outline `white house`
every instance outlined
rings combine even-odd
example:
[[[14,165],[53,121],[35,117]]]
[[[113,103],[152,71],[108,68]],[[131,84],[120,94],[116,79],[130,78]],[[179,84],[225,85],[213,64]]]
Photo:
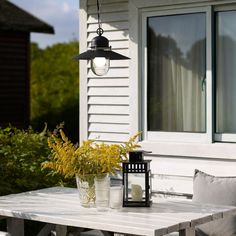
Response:
[[[111,67],[107,75],[100,77],[95,76],[90,69],[90,64],[85,61],[80,62],[80,139],[94,139],[100,142],[120,142],[125,141],[138,131],[143,131],[139,141],[144,150],[153,151],[148,158],[152,158],[153,190],[181,193],[192,193],[192,177],[195,168],[217,175],[236,175],[236,4],[236,0],[100,0],[102,26],[104,30],[104,36],[108,38],[113,50],[131,58],[131,60],[111,61]],[[96,36],[97,22],[96,0],[80,0],[80,52],[86,51],[92,38]]]

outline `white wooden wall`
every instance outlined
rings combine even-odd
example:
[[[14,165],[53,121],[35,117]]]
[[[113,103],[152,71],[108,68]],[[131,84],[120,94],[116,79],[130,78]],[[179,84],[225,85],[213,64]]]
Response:
[[[86,87],[87,95],[87,138],[99,141],[105,141],[118,142],[127,140],[129,136],[129,79],[129,61],[115,60],[110,62],[111,67],[107,75],[101,78],[94,75],[90,69],[90,64],[87,65],[88,69]],[[101,0],[101,13],[102,27],[104,30],[103,36],[107,37],[109,40],[113,50],[124,55],[128,55],[128,38],[129,34],[128,23],[128,0]],[[96,2],[95,0],[87,0],[87,20],[86,24],[87,36],[87,46],[89,46],[91,39],[96,36],[97,25]]]
[[[130,97],[129,78],[132,66],[128,60],[120,61],[111,61],[111,67],[107,75],[100,78],[95,76],[90,69],[90,65],[85,62],[80,62],[80,139],[91,139],[99,141],[112,142],[119,142],[126,141],[129,137],[131,132],[130,128],[131,124],[130,116],[132,113],[130,106],[133,101]],[[225,176],[236,176],[236,158],[227,159],[223,158],[219,158],[168,156],[155,156],[153,155],[146,158],[152,160],[151,166],[153,177],[153,190],[167,191],[181,193],[192,193],[192,178],[195,168],[197,168],[211,174]],[[129,0],[100,0],[102,4],[101,9],[101,14],[102,26],[104,30],[104,36],[108,38],[114,51],[121,53],[132,58],[132,51],[129,52]],[[96,0],[80,0],[80,50],[83,51],[88,47],[92,38],[96,36],[97,23],[96,6]],[[166,1],[159,0],[162,4],[174,2],[170,0]],[[148,0],[152,4],[156,4],[154,0]],[[198,2],[194,0],[186,2]],[[141,2],[141,0],[136,1]]]
[[[196,168],[213,175],[222,176],[236,176],[236,161],[231,159],[218,159],[208,158],[186,157],[174,157],[166,156],[160,157],[154,156],[156,157],[147,157],[147,159],[152,159],[151,165],[151,169],[153,173],[153,180],[152,182],[154,190],[171,192],[192,194],[192,179],[194,172]]]

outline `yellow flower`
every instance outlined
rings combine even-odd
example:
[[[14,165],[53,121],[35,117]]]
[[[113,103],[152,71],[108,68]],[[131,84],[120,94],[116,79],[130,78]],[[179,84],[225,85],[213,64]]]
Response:
[[[132,151],[140,146],[135,141],[140,134],[140,132],[133,136],[128,141],[123,144],[117,144],[95,143],[94,141],[90,140],[83,141],[81,145],[79,146],[72,143],[65,134],[61,128],[59,131],[60,136],[58,138],[53,132],[48,139],[48,144],[51,149],[52,154],[48,162],[43,163],[42,168],[48,168],[53,170],[67,177],[73,177],[76,173],[81,177],[85,176],[89,174],[96,175],[106,173],[110,173],[115,174],[117,170],[120,170],[122,161],[127,160],[127,156],[130,151]]]

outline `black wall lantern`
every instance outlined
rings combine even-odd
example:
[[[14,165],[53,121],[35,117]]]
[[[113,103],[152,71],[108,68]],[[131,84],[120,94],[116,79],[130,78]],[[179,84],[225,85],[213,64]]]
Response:
[[[97,4],[98,24],[98,28],[96,32],[97,32],[98,36],[94,37],[91,42],[91,49],[87,50],[87,51],[80,54],[73,59],[78,60],[91,60],[91,68],[94,74],[98,75],[99,76],[105,75],[108,71],[110,66],[110,60],[120,60],[131,59],[127,57],[112,51],[110,46],[109,45],[109,41],[106,37],[102,36],[102,35],[104,31],[101,26],[100,13],[100,9],[99,0],[97,0]]]
[[[152,203],[151,198],[151,175],[150,164],[151,160],[144,160],[143,155],[146,151],[134,151],[129,153],[129,161],[122,163],[123,175],[124,194],[123,195],[123,207],[150,207]]]

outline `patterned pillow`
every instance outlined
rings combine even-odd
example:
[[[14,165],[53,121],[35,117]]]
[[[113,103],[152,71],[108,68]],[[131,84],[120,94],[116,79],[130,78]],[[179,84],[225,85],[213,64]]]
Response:
[[[207,203],[219,205],[229,205],[236,206],[236,177],[218,177],[210,175],[196,169],[195,171],[193,182],[193,201],[203,203]],[[236,236],[236,216],[232,216],[224,219],[217,220],[217,221],[204,224],[196,228],[196,235],[201,236]]]

